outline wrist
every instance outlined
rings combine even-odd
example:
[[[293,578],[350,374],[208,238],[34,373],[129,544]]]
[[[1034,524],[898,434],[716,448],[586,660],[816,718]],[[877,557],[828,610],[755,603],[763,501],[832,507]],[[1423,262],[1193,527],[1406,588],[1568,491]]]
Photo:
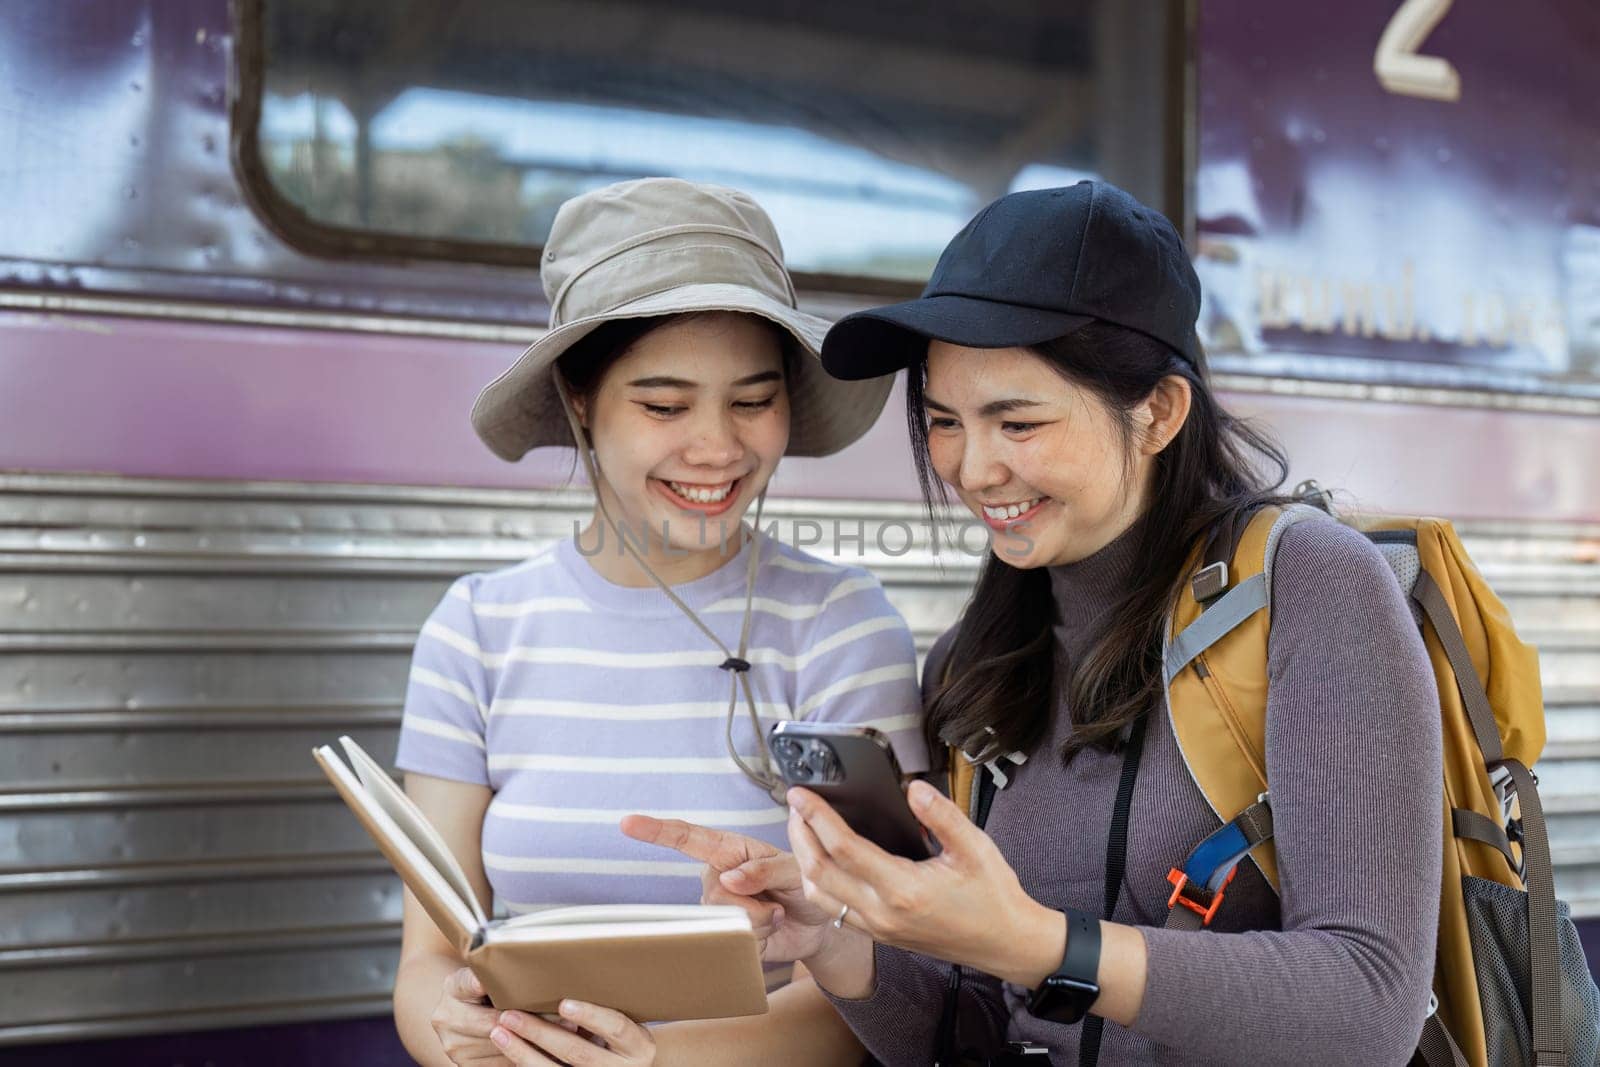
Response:
[[[1008,957],[999,968],[990,972],[1004,980],[1025,988],[1034,989],[1047,977],[1056,971],[1065,955],[1067,938],[1067,920],[1063,913],[1030,900],[1029,907],[1020,913],[1019,924],[1011,942]]]
[[[1034,1017],[1068,1025],[1080,1021],[1099,998],[1099,966],[1102,954],[1103,933],[1101,921],[1094,914],[1068,907],[1064,912],[1066,935],[1063,957],[1054,971],[1046,976],[1035,986],[1027,999],[1027,1012]]]
[[[871,995],[875,985],[875,942],[863,932],[846,928],[827,937],[817,952],[800,961],[820,987],[835,996],[844,999],[863,999]]]
[[[855,937],[864,936],[856,929],[849,927],[834,928],[830,922],[823,927],[815,949],[809,954],[798,958],[796,962],[803,964],[808,971],[814,971],[819,967],[826,968],[846,951]]]

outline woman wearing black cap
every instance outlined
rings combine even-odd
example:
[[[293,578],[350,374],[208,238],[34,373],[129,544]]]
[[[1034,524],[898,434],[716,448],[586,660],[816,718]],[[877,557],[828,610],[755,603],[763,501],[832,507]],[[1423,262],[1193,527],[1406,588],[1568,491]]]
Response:
[[[925,782],[908,791],[913,810],[945,846],[939,858],[911,864],[862,840],[814,793],[792,789],[789,834],[799,869],[778,857],[721,878],[721,886],[786,906],[780,950],[801,957],[870,1051],[889,1066],[947,1061],[956,1047],[999,1062],[1178,1062],[1402,1063],[1411,1056],[1428,1009],[1437,917],[1441,744],[1432,674],[1416,628],[1380,553],[1359,534],[1330,521],[1298,522],[1281,535],[1272,574],[1265,763],[1281,896],[1252,862],[1241,863],[1207,929],[1167,919],[1174,895],[1168,872],[1220,824],[1189,772],[1164,708],[1167,623],[1207,535],[1275,497],[1288,466],[1280,451],[1216,404],[1195,334],[1200,287],[1169,221],[1111,185],[1092,183],[1002,197],[952,240],[920,300],[849,316],[830,331],[822,355],[828,371],[845,379],[871,378],[908,367],[908,411],[925,494],[933,503],[949,488],[995,532],[991,554],[961,624],[941,644],[925,677],[930,741],[966,751],[998,788],[979,792],[983,829]]]

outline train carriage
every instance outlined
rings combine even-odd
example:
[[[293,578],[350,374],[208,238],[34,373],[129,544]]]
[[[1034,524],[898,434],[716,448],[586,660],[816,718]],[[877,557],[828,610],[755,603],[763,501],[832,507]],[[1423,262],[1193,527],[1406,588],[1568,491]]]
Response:
[[[308,759],[311,745],[348,732],[374,753],[392,752],[411,643],[427,611],[457,574],[514,561],[571,531],[587,510],[568,455],[499,463],[474,439],[465,415],[475,392],[544,328],[537,270],[554,207],[571,194],[624,178],[665,173],[745,187],[772,210],[808,310],[830,315],[917,290],[942,245],[981,204],[1004,192],[1105,176],[1181,221],[1206,287],[1205,344],[1230,404],[1272,425],[1303,476],[1340,488],[1348,504],[1450,516],[1542,655],[1551,737],[1540,767],[1560,890],[1600,960],[1600,380],[1600,71],[1600,12],[1583,0],[1556,0],[1515,15],[1437,0],[1360,0],[1335,6],[1169,0],[886,4],[607,0],[11,0],[0,11],[0,1058],[13,1061],[406,1062],[386,1018],[398,942],[400,886]],[[828,460],[786,460],[767,511],[788,541],[873,568],[925,647],[957,614],[979,562],[970,544],[925,526],[894,401],[867,439]]]

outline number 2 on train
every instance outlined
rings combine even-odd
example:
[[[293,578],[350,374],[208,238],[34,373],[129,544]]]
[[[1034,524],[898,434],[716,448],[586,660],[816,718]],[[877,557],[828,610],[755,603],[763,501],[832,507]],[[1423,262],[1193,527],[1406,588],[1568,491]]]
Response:
[[[1460,96],[1460,78],[1454,66],[1442,57],[1419,55],[1418,50],[1450,9],[1452,0],[1405,0],[1389,21],[1379,41],[1374,58],[1374,70],[1380,83],[1391,93],[1445,101],[1458,101]]]

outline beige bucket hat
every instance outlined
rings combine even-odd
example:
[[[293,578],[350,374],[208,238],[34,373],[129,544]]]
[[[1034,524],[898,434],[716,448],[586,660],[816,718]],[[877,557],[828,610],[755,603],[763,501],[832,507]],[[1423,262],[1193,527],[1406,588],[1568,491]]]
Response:
[[[818,357],[828,321],[799,311],[775,230],[765,212],[747,195],[731,188],[667,178],[649,178],[610,185],[568,200],[558,211],[544,252],[541,277],[550,308],[549,330],[479,394],[470,415],[477,434],[497,456],[513,462],[535,447],[575,445],[555,383],[557,357],[600,325],[610,320],[703,311],[745,312],[766,318],[792,334],[809,356],[796,361],[789,387],[792,414],[787,456],[824,456],[848,446],[873,426],[886,400],[892,379],[844,383],[825,374]]]

